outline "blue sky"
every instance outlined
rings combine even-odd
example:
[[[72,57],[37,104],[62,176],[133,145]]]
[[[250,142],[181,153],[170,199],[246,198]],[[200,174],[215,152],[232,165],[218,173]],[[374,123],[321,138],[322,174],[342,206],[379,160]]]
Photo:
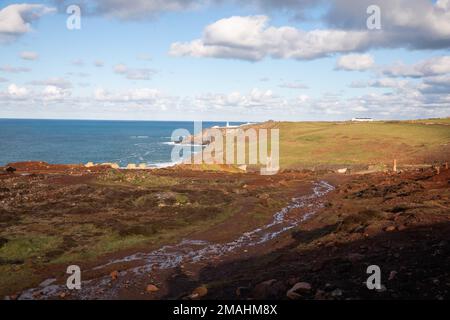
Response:
[[[368,30],[364,22],[368,16],[361,1],[362,9],[341,17],[346,6],[356,7],[350,1],[336,0],[331,5],[317,5],[310,1],[284,1],[256,0],[245,6],[234,1],[207,1],[195,2],[176,0],[123,1],[95,0],[87,7],[82,3],[59,1],[1,1],[0,9],[0,117],[9,118],[135,119],[162,120],[222,120],[259,121],[271,119],[282,120],[343,120],[358,116],[369,116],[382,119],[398,119],[449,116],[450,61],[447,57],[450,40],[450,8],[449,1],[369,1],[380,6],[382,30]],[[79,3],[81,10],[81,30],[67,30],[65,7]],[[406,21],[399,21],[405,3],[412,16]],[[433,20],[420,19],[424,10],[429,10]],[[437,30],[432,21],[443,21]]]

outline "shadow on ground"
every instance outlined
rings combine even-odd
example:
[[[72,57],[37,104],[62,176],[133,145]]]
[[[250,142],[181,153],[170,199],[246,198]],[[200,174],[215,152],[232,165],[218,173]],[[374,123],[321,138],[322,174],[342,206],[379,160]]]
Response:
[[[192,279],[180,270],[168,281],[169,292],[165,299],[179,299],[185,297],[196,287],[203,284],[207,286],[208,294],[203,298],[212,299],[287,299],[286,293],[296,282],[308,282],[312,288],[301,293],[302,299],[450,299],[450,222],[417,227],[393,232],[382,232],[374,236],[347,243],[327,243],[314,249],[300,250],[299,245],[309,243],[337,230],[338,225],[332,225],[309,231],[299,231],[292,234],[292,241],[284,247],[268,254],[205,267],[200,272],[198,278]],[[369,265],[377,265],[381,268],[383,289],[380,291],[368,290],[365,284],[368,276],[366,270]]]

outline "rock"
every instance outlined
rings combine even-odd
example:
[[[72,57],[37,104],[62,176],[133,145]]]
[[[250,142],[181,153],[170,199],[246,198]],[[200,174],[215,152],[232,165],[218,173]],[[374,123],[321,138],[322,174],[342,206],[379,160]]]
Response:
[[[312,288],[310,284],[306,282],[298,282],[288,291],[287,291],[286,295],[289,299],[294,300],[300,299],[302,297],[301,293],[309,292],[311,289]]]
[[[391,271],[388,278],[389,281],[393,280],[396,276],[397,275],[397,271]]]
[[[262,193],[263,194],[259,194],[257,197],[260,199],[264,199],[265,200],[270,198],[270,195],[267,193]]]
[[[385,228],[386,233],[387,232],[391,232],[396,230],[396,227],[394,226],[389,226]]]
[[[278,281],[275,279],[269,279],[271,280],[267,280],[256,285],[252,291],[252,294],[253,298],[258,299],[263,299],[267,298],[270,294],[271,288],[272,285]]]
[[[5,171],[10,174],[13,174],[16,170],[16,168],[9,166],[6,168],[5,167]]]
[[[206,295],[208,291],[206,287],[204,286],[200,286],[202,287],[198,287],[195,289],[193,291],[189,297],[191,299],[198,299],[205,296]]]
[[[110,276],[112,280],[116,280],[119,276],[119,273],[116,269],[114,272],[113,270],[110,274]]]
[[[334,290],[331,293],[332,296],[334,297],[338,297],[342,296],[343,293],[341,289],[338,288]]]
[[[147,285],[146,290],[147,292],[152,293],[159,291],[159,288],[156,286],[152,284],[148,284],[150,285]]]

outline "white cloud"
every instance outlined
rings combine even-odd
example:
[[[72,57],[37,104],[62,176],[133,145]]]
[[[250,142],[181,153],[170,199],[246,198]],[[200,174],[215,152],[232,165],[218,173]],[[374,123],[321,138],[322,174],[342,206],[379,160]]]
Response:
[[[129,68],[124,64],[118,64],[113,67],[114,72],[118,74],[125,75],[126,78],[130,80],[150,80],[151,78],[156,72],[155,70],[148,68]]]
[[[355,71],[363,71],[371,69],[375,64],[374,60],[372,56],[368,54],[348,54],[338,58],[336,64],[336,69],[340,70]]]
[[[20,53],[20,57],[25,60],[31,60],[33,61],[38,59],[39,58],[39,54],[35,52],[29,51],[24,51]]]
[[[72,87],[72,83],[64,78],[54,77],[55,78],[51,78],[44,80],[35,80],[30,82],[29,84],[37,86],[50,86],[59,88],[63,89],[67,89]]]
[[[9,65],[5,65],[0,67],[0,71],[10,73],[17,73],[30,72],[31,70],[30,68],[24,67],[14,67]]]
[[[180,11],[183,10],[192,9],[199,6],[201,3],[207,1],[189,0],[94,0],[95,4],[95,13],[126,20],[133,19],[140,19],[149,17],[151,18],[162,12]]]
[[[381,88],[392,88],[397,89],[404,88],[410,85],[410,83],[406,80],[401,80],[389,78],[381,78],[381,79],[362,81],[361,80],[357,81],[353,81],[350,85],[350,87],[355,88],[364,88],[368,87]]]
[[[282,88],[293,89],[306,89],[310,88],[306,85],[302,83],[296,82],[286,82],[281,84],[278,86]]]
[[[120,74],[126,74],[126,73],[128,70],[127,66],[123,64],[118,64],[114,66],[114,72]]]
[[[55,12],[55,9],[39,4],[12,4],[0,10],[0,43],[5,42],[10,42],[16,40],[19,36],[32,31],[31,22],[40,19],[43,15]]]
[[[312,59],[325,56],[339,52],[349,52],[368,48],[370,38],[365,31],[319,30],[305,31],[291,27],[274,27],[268,25],[269,17],[261,15],[258,16],[236,16],[219,20],[205,28],[202,38],[185,43],[176,42],[172,44],[169,53],[174,56],[212,57],[219,58],[230,58],[257,61],[269,56],[275,58]]]
[[[133,117],[153,119],[162,115],[178,115],[177,119],[199,119],[199,117],[233,118],[237,120],[243,118],[251,120],[257,118],[261,120],[274,119],[286,120],[301,119],[348,119],[354,116],[367,116],[379,119],[387,119],[398,118],[403,119],[448,116],[450,109],[450,95],[448,90],[444,93],[437,93],[438,85],[446,87],[450,80],[442,76],[420,85],[402,83],[398,79],[380,80],[379,84],[371,83],[373,86],[392,87],[392,92],[373,92],[349,97],[345,94],[324,94],[320,97],[311,97],[303,94],[289,99],[279,95],[270,90],[254,89],[248,92],[235,91],[227,93],[206,93],[195,96],[179,97],[164,93],[156,88],[139,88],[120,91],[110,91],[100,88],[96,89],[91,96],[81,97],[72,97],[70,90],[49,85],[40,91],[34,91],[12,84],[4,92],[0,91],[0,105],[10,108],[32,108],[40,106],[63,105],[82,117],[91,114],[102,115],[107,117],[112,114],[126,118]]]
[[[94,65],[97,67],[102,67],[104,66],[104,62],[100,60],[96,60],[95,62],[94,60]]]
[[[27,97],[29,93],[27,89],[24,87],[20,87],[15,84],[10,84],[7,89],[7,94],[8,92],[9,97],[21,99]]]
[[[357,1],[351,0],[314,1],[308,0],[297,1],[287,0],[253,0],[249,2],[265,8],[285,10],[291,9],[294,16],[302,16],[304,9],[326,8],[321,20],[325,28],[306,31],[289,26],[276,27],[268,25],[268,17],[264,15],[254,16],[236,16],[219,20],[205,27],[202,37],[188,42],[176,42],[171,45],[169,53],[175,56],[209,57],[258,61],[266,57],[289,59],[314,59],[338,53],[360,53],[370,49],[389,48],[426,49],[450,49],[450,7],[447,0],[432,1],[428,0],[361,0]],[[382,17],[382,29],[375,32],[366,28],[367,6],[377,4],[381,9]]]
[[[212,108],[213,109],[235,108],[266,109],[276,109],[281,108],[284,104],[281,98],[273,93],[272,90],[263,90],[255,88],[246,94],[236,91],[227,94],[213,93],[208,93],[196,96],[191,102],[192,105],[204,110]]]
[[[437,56],[424,60],[412,65],[406,65],[400,62],[393,65],[382,68],[381,72],[385,75],[392,77],[409,77],[416,78],[439,75],[450,73],[450,56]]]
[[[115,102],[153,102],[159,99],[164,97],[163,93],[157,89],[151,88],[141,88],[129,90],[125,92],[118,93],[118,92],[113,93],[109,91],[102,88],[97,88],[94,92],[94,96],[96,100],[100,101]]]
[[[71,94],[70,90],[55,86],[51,85],[48,85],[43,89],[42,94],[42,98],[44,101],[61,100],[62,100],[70,96]]]

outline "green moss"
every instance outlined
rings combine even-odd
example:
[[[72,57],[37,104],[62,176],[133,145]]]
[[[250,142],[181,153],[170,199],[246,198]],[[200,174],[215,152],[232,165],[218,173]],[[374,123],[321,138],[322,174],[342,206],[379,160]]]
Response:
[[[54,236],[38,235],[36,236],[30,236],[10,239],[0,250],[0,259],[7,260],[23,260],[44,255],[48,251],[55,249],[62,243],[62,239]]]
[[[150,172],[145,172],[139,171],[133,172],[130,170],[126,171],[114,170],[110,170],[106,173],[98,178],[98,183],[108,185],[112,184],[125,185],[129,185],[147,187],[170,187],[179,184],[181,180],[172,177],[168,177],[155,175]]]

